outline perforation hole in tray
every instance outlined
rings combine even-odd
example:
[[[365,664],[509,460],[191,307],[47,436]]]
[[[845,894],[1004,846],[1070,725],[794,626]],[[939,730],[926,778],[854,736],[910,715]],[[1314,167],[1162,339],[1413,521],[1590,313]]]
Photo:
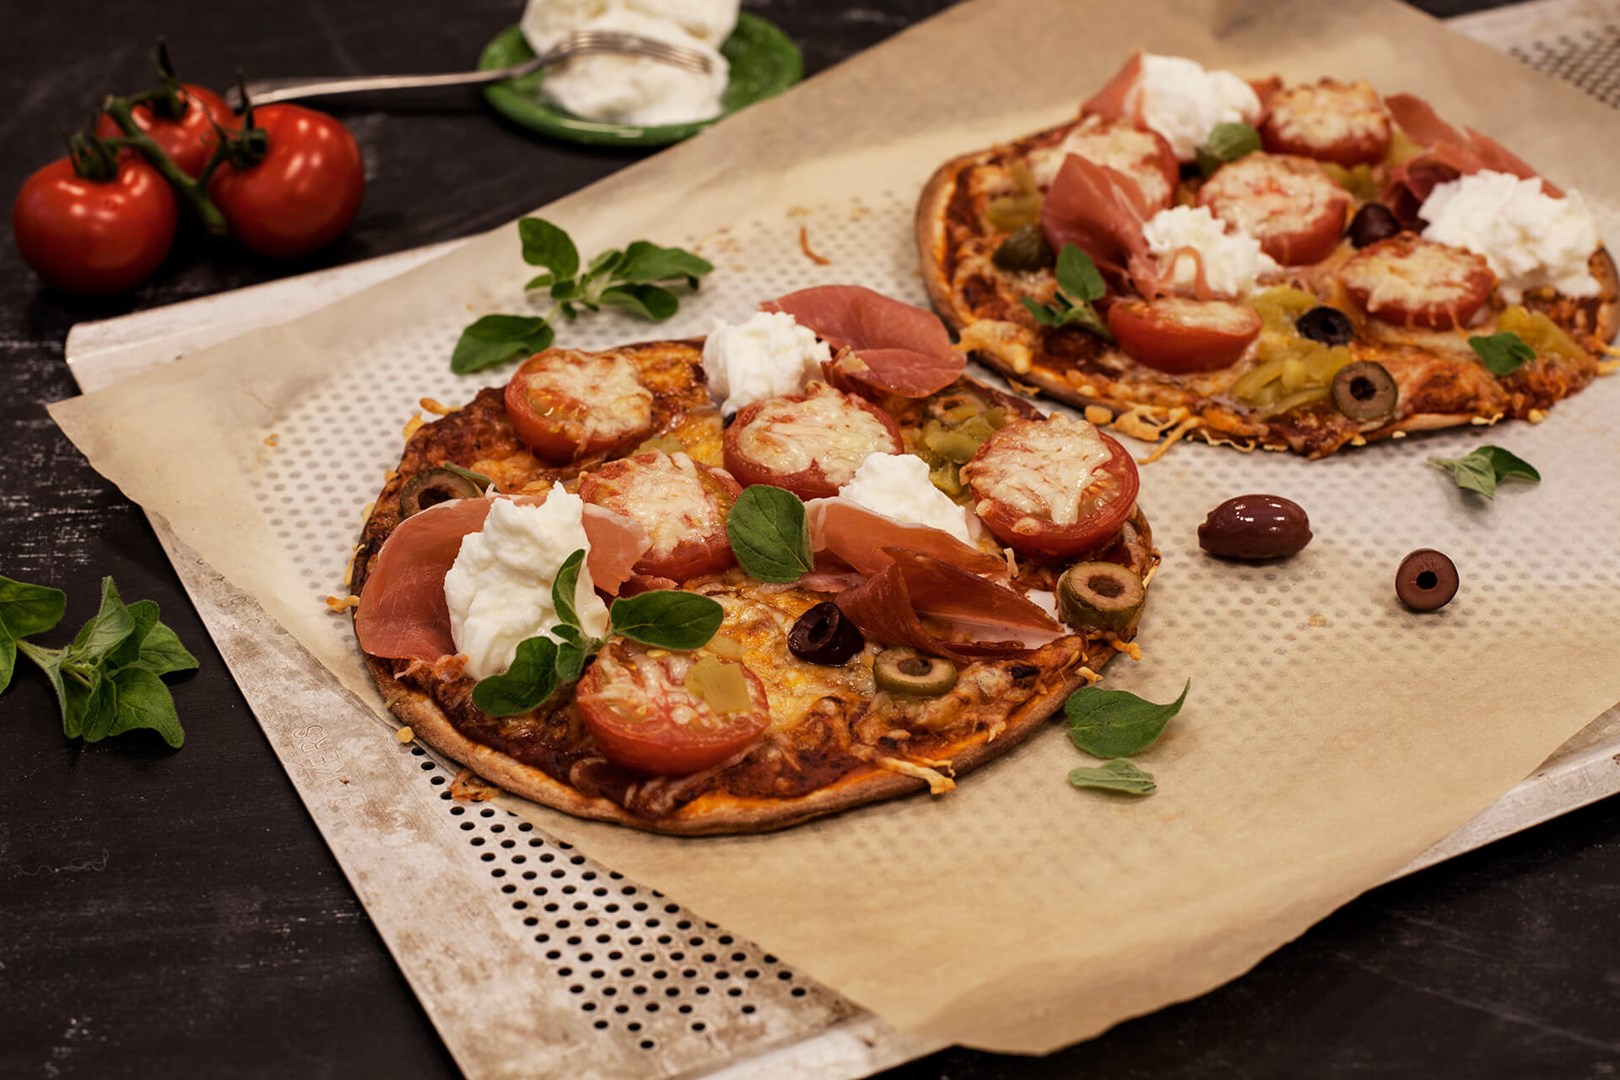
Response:
[[[419,746],[408,746],[432,792],[466,844],[469,858],[496,890],[532,946],[531,958],[565,989],[595,1030],[614,1031],[639,1049],[654,1050],[673,1039],[707,1035],[723,1038],[763,1031],[773,1019],[792,1008],[795,1028],[813,1016],[821,1026],[852,1012],[850,1004],[762,950],[668,900],[662,893],[632,883],[504,809],[452,797],[452,772]]]
[[[1571,83],[1608,105],[1620,107],[1620,16],[1604,27],[1588,27],[1511,47],[1510,54],[1540,71]]]

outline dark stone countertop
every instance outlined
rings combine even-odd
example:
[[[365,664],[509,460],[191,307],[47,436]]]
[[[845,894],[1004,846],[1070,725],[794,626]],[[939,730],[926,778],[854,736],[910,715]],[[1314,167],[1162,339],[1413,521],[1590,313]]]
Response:
[[[173,687],[190,739],[179,754],[142,734],[85,746],[63,739],[46,684],[25,667],[0,703],[8,775],[0,796],[0,1076],[451,1075],[456,1069],[309,819],[197,618],[142,513],[92,471],[46,416],[42,404],[76,392],[61,353],[69,326],[473,233],[496,225],[639,159],[643,154],[544,142],[494,118],[470,91],[412,98],[386,113],[364,104],[333,109],[354,129],[369,162],[366,205],[348,234],[319,256],[283,265],[187,237],[153,281],[124,298],[89,302],[39,287],[9,241],[0,247],[0,574],[68,589],[68,627],[93,613],[99,577],[113,574],[127,599],[153,598],[202,663]],[[1094,1076],[1615,1076],[1620,1060],[1620,802],[1612,799],[1364,895],[1232,984],[1040,1061],[950,1050],[894,1071],[895,1077]],[[367,0],[293,0],[285,4],[64,0],[49,5],[10,5],[0,46],[1,191],[14,192],[32,169],[61,153],[60,134],[86,117],[104,92],[148,86],[147,54],[155,34],[165,34],[184,75],[203,84],[226,85],[238,64],[254,75],[446,70],[466,63],[519,12],[518,0],[403,5]],[[946,0],[873,0],[863,4],[749,2],[800,42],[811,74],[946,6]],[[1481,5],[1428,3],[1440,15]]]

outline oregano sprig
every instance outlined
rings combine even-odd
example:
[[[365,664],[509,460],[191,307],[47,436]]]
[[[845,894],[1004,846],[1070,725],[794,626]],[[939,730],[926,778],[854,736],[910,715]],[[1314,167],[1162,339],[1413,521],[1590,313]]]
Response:
[[[552,601],[560,623],[546,633],[526,639],[518,645],[515,659],[507,671],[480,680],[474,687],[471,700],[478,709],[494,717],[517,715],[535,709],[551,697],[560,686],[578,681],[591,657],[604,645],[604,640],[589,633],[581,625],[576,603],[579,578],[586,556],[585,549],[575,550],[563,561],[553,579]],[[713,637],[723,620],[724,608],[712,598],[675,589],[655,590],[614,600],[609,609],[609,633],[652,646],[685,652],[699,648]]]
[[[623,249],[610,249],[594,256],[581,273],[581,258],[577,247],[564,229],[544,219],[529,216],[518,221],[523,261],[542,270],[525,284],[526,292],[544,291],[552,304],[545,316],[494,314],[483,316],[464,329],[452,353],[451,369],[465,375],[548,349],[555,339],[554,321],[559,315],[570,321],[606,306],[621,307],[651,321],[665,321],[679,310],[678,286],[694,290],[713,267],[707,260],[678,247],[662,247],[647,240],[636,240]]]
[[[1073,243],[1064,243],[1057,257],[1055,271],[1058,289],[1051,304],[1043,304],[1030,297],[1021,297],[1020,301],[1040,325],[1053,328],[1071,325],[1077,325],[1111,342],[1115,339],[1107,325],[1091,304],[1106,293],[1106,285],[1093,260]]]
[[[163,675],[194,669],[199,665],[171,628],[160,622],[158,605],[148,599],[125,605],[111,577],[103,578],[101,602],[97,614],[83,625],[71,643],[55,650],[24,639],[53,630],[65,613],[65,595],[59,590],[0,577],[0,691],[10,683],[18,651],[37,665],[53,687],[62,714],[64,735],[92,742],[137,729],[153,729],[174,749],[183,745],[184,736],[171,693],[162,680]]]

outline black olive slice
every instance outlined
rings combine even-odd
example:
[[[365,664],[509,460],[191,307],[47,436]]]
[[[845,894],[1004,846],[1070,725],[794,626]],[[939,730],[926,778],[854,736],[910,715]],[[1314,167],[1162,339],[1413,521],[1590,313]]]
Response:
[[[1348,228],[1348,236],[1353,246],[1358,250],[1378,241],[1394,236],[1402,231],[1398,220],[1392,211],[1382,203],[1368,203],[1360,208],[1353,217]]]
[[[948,659],[923,654],[909,647],[897,647],[883,650],[874,660],[873,673],[878,689],[897,694],[934,697],[944,694],[955,685],[957,678],[957,667]]]
[[[1107,562],[1081,562],[1070,567],[1058,580],[1056,592],[1060,616],[1073,628],[1093,627],[1121,631],[1127,629],[1138,616],[1145,597],[1145,590],[1139,577],[1127,567]]]
[[[1346,345],[1355,339],[1354,325],[1345,313],[1336,308],[1328,306],[1318,306],[1307,311],[1299,317],[1295,324],[1297,332],[1307,338],[1329,346]]]
[[[1333,381],[1331,391],[1334,405],[1346,417],[1359,422],[1386,421],[1395,415],[1398,393],[1394,379],[1382,365],[1371,361],[1356,361],[1339,370]]]
[[[1419,549],[1408,554],[1402,561],[1397,571],[1395,582],[1397,597],[1411,610],[1421,612],[1432,611],[1444,606],[1456,595],[1460,580],[1455,565],[1449,557],[1435,549]]]
[[[992,262],[1001,269],[1027,272],[1042,270],[1055,264],[1054,255],[1038,224],[1026,224],[1016,228],[992,255]]]
[[[484,492],[469,475],[464,475],[445,467],[437,467],[417,474],[408,481],[402,490],[399,499],[400,518],[407,518],[419,511],[442,502],[459,499],[480,497]]]
[[[844,664],[864,648],[865,640],[858,628],[846,618],[835,603],[827,601],[815,605],[802,614],[790,630],[788,641],[789,651],[800,660],[827,666],[838,666]]]

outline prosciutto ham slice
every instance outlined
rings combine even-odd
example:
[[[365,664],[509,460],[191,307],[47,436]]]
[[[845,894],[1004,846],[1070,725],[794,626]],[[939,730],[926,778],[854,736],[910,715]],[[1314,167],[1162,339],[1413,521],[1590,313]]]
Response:
[[[964,369],[965,358],[953,349],[948,332],[936,315],[859,286],[830,284],[797,291],[761,305],[762,310],[784,312],[828,342],[835,349],[849,349],[851,354],[834,359],[834,373],[884,392],[911,398],[923,398],[955,382]]]
[[[1040,224],[1052,251],[1061,251],[1064,243],[1073,243],[1091,258],[1098,268],[1117,277],[1139,274],[1151,277],[1151,259],[1142,229],[1148,217],[1146,202],[1136,181],[1119,171],[1072,154],[1067,157],[1053,181],[1042,206]]]
[[[370,566],[354,618],[358,642],[364,651],[375,656],[432,662],[455,651],[443,581],[455,561],[465,536],[482,530],[490,510],[490,499],[475,498],[447,501],[407,517],[393,530]],[[586,504],[583,523],[590,546],[586,565],[596,586],[612,595],[632,576],[631,568],[651,543],[641,525],[601,507]],[[544,503],[544,497],[521,496],[516,501],[530,506]]]
[[[1124,118],[1134,122],[1140,119],[1129,106],[1131,93],[1135,88],[1142,74],[1144,53],[1138,50],[1126,63],[1099,91],[1081,105],[1081,117],[1097,116],[1103,119],[1112,120]]]
[[[843,497],[812,499],[806,506],[812,548],[816,553],[828,552],[862,574],[876,574],[894,561],[886,549],[901,548],[938,559],[973,574],[1006,576],[1005,560],[965,543],[945,531],[930,526],[903,522],[871,510]]]
[[[1021,656],[1063,636],[1067,631],[1046,612],[1008,586],[977,575],[938,558],[896,547],[885,552],[892,561],[861,585],[838,594],[836,604],[869,637],[893,645],[905,645],[967,663],[979,658]]]
[[[1402,221],[1409,224],[1416,220],[1416,210],[1438,184],[1485,170],[1506,173],[1525,179],[1539,178],[1535,170],[1492,138],[1472,128],[1459,129],[1444,121],[1427,101],[1415,95],[1397,94],[1385,98],[1385,105],[1395,123],[1414,141],[1426,147],[1426,151],[1395,168],[1389,182],[1385,197]],[[1545,193],[1555,198],[1562,197],[1563,191],[1544,178],[1540,178]]]

